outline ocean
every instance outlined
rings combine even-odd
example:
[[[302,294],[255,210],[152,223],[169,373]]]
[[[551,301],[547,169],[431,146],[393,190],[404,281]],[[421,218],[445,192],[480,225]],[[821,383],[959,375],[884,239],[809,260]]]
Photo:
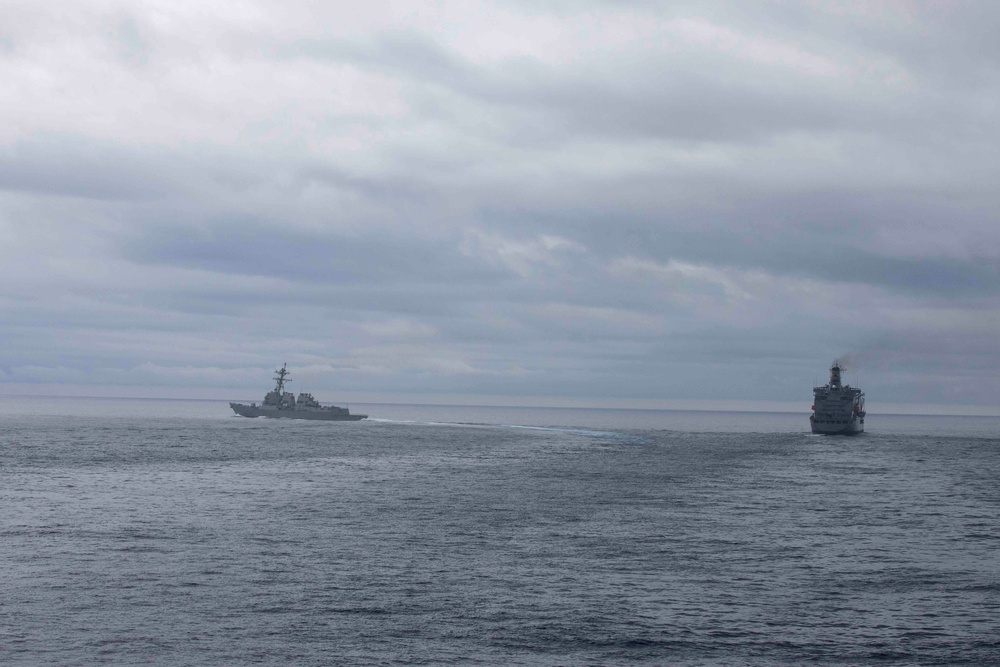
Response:
[[[806,414],[351,405],[372,420],[336,423],[238,418],[223,401],[3,398],[0,415],[0,665],[916,665],[1000,665],[1000,418],[868,415],[865,434],[854,438],[811,436]]]

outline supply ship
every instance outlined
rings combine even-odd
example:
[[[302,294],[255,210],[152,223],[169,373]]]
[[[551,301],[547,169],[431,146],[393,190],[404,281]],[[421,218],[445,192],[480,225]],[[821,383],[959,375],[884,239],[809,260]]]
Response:
[[[811,429],[813,433],[826,434],[841,434],[852,435],[864,432],[865,404],[865,394],[860,389],[842,384],[841,376],[843,368],[836,360],[830,369],[830,380],[827,385],[814,388],[814,402],[812,407],[813,413],[810,417]]]
[[[266,394],[261,406],[253,402],[249,405],[231,402],[230,405],[236,414],[245,417],[263,417],[320,420],[353,421],[365,419],[368,415],[351,414],[348,408],[333,406],[324,406],[317,402],[310,393],[300,393],[297,399],[293,392],[285,392],[285,384],[291,381],[285,363],[281,369],[276,370],[276,387]]]

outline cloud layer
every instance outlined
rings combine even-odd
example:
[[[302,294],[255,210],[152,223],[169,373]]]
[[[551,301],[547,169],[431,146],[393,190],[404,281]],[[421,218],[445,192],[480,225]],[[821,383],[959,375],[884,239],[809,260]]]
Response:
[[[1000,387],[1000,241],[996,118],[1000,115],[1000,15],[990,3],[774,3],[763,9],[740,3],[503,2],[351,3],[273,2],[14,2],[0,9],[0,383],[21,386],[43,383],[261,389],[272,366],[287,361],[315,389],[421,396],[552,396],[588,399],[806,400],[834,357],[851,354],[872,399],[990,405]]]

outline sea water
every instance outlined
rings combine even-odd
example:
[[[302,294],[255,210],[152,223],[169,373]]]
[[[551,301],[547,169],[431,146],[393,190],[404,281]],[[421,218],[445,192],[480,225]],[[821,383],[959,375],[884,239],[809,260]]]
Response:
[[[341,423],[238,418],[222,402],[6,398],[0,411],[0,663],[12,665],[402,665],[596,665],[999,664],[1000,655],[1000,418],[868,416],[867,433],[854,438],[811,436],[806,414],[785,414],[352,405],[373,419]]]

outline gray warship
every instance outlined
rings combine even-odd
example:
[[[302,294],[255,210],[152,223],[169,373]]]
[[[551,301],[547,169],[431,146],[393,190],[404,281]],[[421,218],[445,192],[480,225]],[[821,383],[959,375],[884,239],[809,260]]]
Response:
[[[317,402],[310,393],[300,393],[297,399],[293,392],[286,392],[284,388],[286,383],[291,381],[285,363],[281,369],[275,370],[276,387],[267,393],[261,405],[254,403],[249,405],[231,402],[230,405],[236,414],[245,417],[263,417],[319,420],[354,421],[365,419],[368,415],[351,414],[349,409],[336,406],[324,406]]]
[[[843,384],[841,380],[842,367],[836,360],[830,368],[830,380],[827,385],[814,387],[814,401],[810,418],[811,429],[813,433],[854,435],[864,432],[865,406],[865,394],[860,389]]]

